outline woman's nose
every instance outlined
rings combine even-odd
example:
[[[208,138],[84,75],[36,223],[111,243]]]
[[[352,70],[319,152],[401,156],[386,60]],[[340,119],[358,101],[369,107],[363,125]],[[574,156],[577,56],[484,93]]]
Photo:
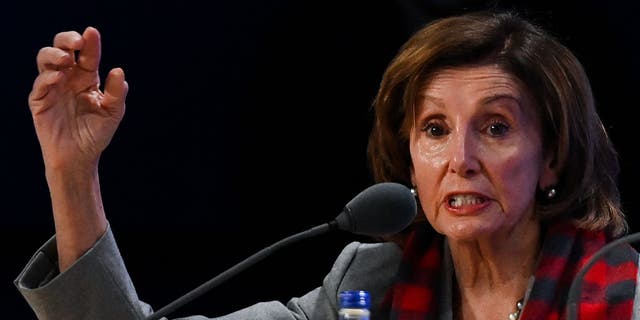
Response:
[[[473,175],[480,171],[481,167],[477,155],[478,142],[472,134],[466,131],[462,131],[460,132],[455,132],[453,138],[449,147],[450,151],[449,171],[464,177],[468,177]]]

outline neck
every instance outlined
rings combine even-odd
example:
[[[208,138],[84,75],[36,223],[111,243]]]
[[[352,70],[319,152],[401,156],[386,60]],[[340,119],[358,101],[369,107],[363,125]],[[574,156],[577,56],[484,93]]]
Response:
[[[470,241],[461,241],[448,239],[455,275],[456,288],[460,307],[459,312],[466,319],[477,319],[476,315],[486,314],[486,310],[494,310],[493,314],[505,314],[505,317],[514,310],[516,302],[524,297],[531,277],[535,271],[540,247],[541,234],[539,221],[530,220],[509,231]]]
[[[493,286],[507,284],[522,277],[526,282],[535,269],[540,247],[540,224],[533,219],[511,230],[472,240],[448,240],[457,281],[462,288],[478,288],[485,284]]]

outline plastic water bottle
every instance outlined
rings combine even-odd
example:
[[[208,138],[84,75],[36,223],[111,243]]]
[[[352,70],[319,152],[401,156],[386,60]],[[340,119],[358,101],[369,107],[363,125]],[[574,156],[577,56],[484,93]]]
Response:
[[[370,296],[367,291],[359,290],[354,290],[352,291],[344,291],[339,294],[340,303],[339,316],[340,320],[370,320]]]

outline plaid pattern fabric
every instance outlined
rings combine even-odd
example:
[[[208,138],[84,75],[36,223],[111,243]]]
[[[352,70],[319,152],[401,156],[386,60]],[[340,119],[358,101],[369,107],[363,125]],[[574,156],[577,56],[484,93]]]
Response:
[[[535,274],[535,280],[526,304],[520,316],[520,320],[553,320],[566,319],[566,302],[570,286],[575,276],[592,255],[610,241],[603,232],[595,232],[578,229],[569,223],[559,223],[549,227],[545,236],[540,262]],[[397,281],[387,293],[384,303],[389,310],[390,319],[404,320],[437,319],[439,309],[437,296],[442,282],[442,244],[443,238],[427,227],[417,227],[409,236],[405,247]],[[578,319],[631,319],[638,267],[638,254],[634,248],[629,245],[622,245],[594,264],[585,276],[578,306]]]

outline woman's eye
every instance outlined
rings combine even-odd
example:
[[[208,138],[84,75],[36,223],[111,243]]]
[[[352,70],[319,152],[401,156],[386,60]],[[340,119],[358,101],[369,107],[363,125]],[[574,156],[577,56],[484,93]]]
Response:
[[[429,136],[435,137],[439,137],[444,135],[447,134],[447,130],[441,125],[437,123],[431,122],[424,126],[422,130],[423,131]]]
[[[493,136],[502,136],[504,135],[509,131],[510,127],[506,124],[502,122],[492,122],[488,127],[488,133]]]

